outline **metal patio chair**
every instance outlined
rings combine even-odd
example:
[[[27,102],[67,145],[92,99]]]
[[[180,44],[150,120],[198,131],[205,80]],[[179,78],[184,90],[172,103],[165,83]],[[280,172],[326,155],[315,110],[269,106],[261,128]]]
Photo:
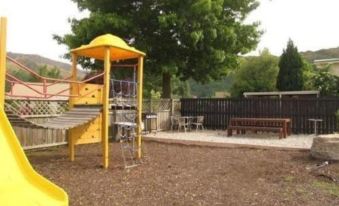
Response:
[[[199,128],[200,127],[203,131],[204,129],[203,124],[204,120],[204,116],[197,116],[196,121],[192,123],[191,122],[192,126],[195,126],[196,130],[196,132]]]

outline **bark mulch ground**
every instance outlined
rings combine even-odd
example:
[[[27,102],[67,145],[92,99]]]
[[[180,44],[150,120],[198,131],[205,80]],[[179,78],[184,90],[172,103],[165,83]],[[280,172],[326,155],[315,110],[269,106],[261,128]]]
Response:
[[[170,144],[151,142],[145,142],[146,154],[143,164],[130,170],[124,170],[120,150],[119,143],[111,143],[110,164],[109,169],[105,170],[100,167],[101,161],[101,148],[100,144],[78,146],[76,150],[76,161],[71,163],[68,159],[66,146],[45,150],[28,152],[28,157],[35,168],[43,175],[62,187],[67,191],[72,206],[86,205],[91,206],[98,205],[102,206],[125,205],[233,205],[286,205],[290,206],[297,205],[306,205],[310,206],[317,205],[325,206],[332,205],[339,205],[339,176],[339,163],[333,163],[319,169],[314,169],[321,161],[312,159],[307,151],[288,151],[241,148],[223,148],[199,146],[188,146],[177,144]]]

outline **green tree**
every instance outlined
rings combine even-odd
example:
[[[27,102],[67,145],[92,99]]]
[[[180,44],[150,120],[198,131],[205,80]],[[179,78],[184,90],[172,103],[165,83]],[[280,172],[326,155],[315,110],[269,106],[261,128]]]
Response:
[[[20,80],[24,81],[25,82],[32,82],[34,79],[31,74],[30,74],[27,72],[23,70],[14,70],[10,73],[14,76]]]
[[[339,79],[338,77],[333,75],[329,72],[330,66],[326,67],[328,68],[324,68],[318,71],[313,77],[313,82],[314,88],[315,88],[320,91],[321,94],[325,96],[339,96]]]
[[[304,85],[303,74],[303,62],[301,57],[296,46],[294,46],[294,42],[290,39],[288,42],[287,47],[283,52],[283,53],[280,58],[279,65],[279,71],[277,81],[277,89],[281,91],[293,91],[302,90]]]
[[[235,1],[225,0],[147,0],[140,1],[132,0],[117,0],[113,2],[108,0],[71,0],[76,3],[81,11],[87,9],[90,13],[90,17],[79,20],[71,19],[71,25],[72,33],[54,37],[61,44],[65,44],[71,49],[87,43],[97,36],[106,33],[111,33],[121,37],[135,47],[146,52],[147,56],[145,63],[146,70],[145,79],[150,72],[161,77],[162,96],[168,98],[172,95],[171,80],[174,75],[184,81],[190,78],[200,82],[207,82],[214,79],[218,79],[226,75],[229,68],[234,68],[237,62],[237,55],[245,53],[255,48],[261,33],[258,29],[258,23],[244,24],[244,18],[259,5],[257,0],[239,0]],[[91,62],[85,58],[81,63],[85,67],[91,67]]]
[[[191,79],[189,81],[188,80],[191,91],[191,96],[202,97],[211,97],[215,96],[215,92],[229,92],[232,84],[233,78],[234,77],[230,74],[225,77],[224,77],[220,80],[212,81],[208,83],[204,84],[199,83]]]
[[[47,76],[51,78],[60,79],[61,77],[60,69],[58,69],[55,65],[54,67],[48,70]]]
[[[38,66],[37,72],[40,76],[45,77],[60,79],[61,77],[60,70],[55,66],[52,68],[48,68],[47,64],[42,66]],[[41,79],[37,77],[33,76],[32,76],[30,81],[37,82],[41,82]]]
[[[234,82],[231,88],[231,92],[232,96],[237,97],[242,96],[243,92],[259,92],[274,91],[276,88],[276,79],[278,72],[278,58],[270,54],[268,50],[266,49],[261,52],[260,56],[246,57],[240,62],[240,66],[239,70],[235,72],[234,77]]]
[[[47,65],[43,65],[45,66],[39,66],[38,69],[38,74],[43,77],[48,77],[48,73],[49,73]],[[38,79],[37,81],[39,81]]]
[[[303,57],[303,67],[302,71],[303,75],[303,80],[304,84],[303,89],[306,90],[313,90],[315,89],[314,84],[314,77],[316,74],[316,70],[315,65],[314,65],[310,63],[305,59]]]
[[[173,95],[171,95],[175,98],[179,98],[184,97],[182,98],[187,98],[191,97],[191,89],[190,84],[188,80],[186,81],[180,81],[180,79],[175,77],[173,78],[172,79],[172,85],[173,83],[172,91]]]

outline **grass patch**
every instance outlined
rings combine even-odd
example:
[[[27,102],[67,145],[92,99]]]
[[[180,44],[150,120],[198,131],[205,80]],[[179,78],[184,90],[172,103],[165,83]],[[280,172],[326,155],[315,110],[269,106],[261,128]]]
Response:
[[[287,182],[292,182],[296,179],[294,178],[296,177],[288,175],[284,177],[284,181]]]
[[[337,197],[339,197],[339,185],[335,184],[336,183],[331,183],[323,181],[319,181],[317,180],[313,182],[313,187],[314,187],[323,191],[324,191],[329,194],[333,195]]]

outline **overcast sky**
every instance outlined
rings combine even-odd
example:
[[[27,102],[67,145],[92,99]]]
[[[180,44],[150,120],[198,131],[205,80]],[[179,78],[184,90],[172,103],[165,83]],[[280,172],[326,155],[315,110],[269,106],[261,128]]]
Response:
[[[79,13],[76,5],[70,0],[0,0],[0,16],[6,16],[8,21],[7,42],[7,50],[13,52],[33,54],[38,54],[52,59],[65,61],[69,61],[61,58],[62,55],[67,52],[67,46],[58,45],[56,41],[52,39],[53,34],[64,34],[70,32],[70,26],[67,20],[71,17],[81,18],[89,14]]]
[[[261,25],[260,28],[265,32],[262,37],[257,50],[261,50],[266,47],[275,55],[280,55],[283,49],[286,45],[289,38],[291,38],[300,51],[313,50],[317,50],[325,48],[339,47],[339,28],[338,24],[339,16],[339,0],[261,0],[261,5],[248,17],[252,21],[260,21]]]
[[[287,42],[288,38],[292,39],[298,47],[300,51],[313,50],[335,47],[339,47],[339,28],[338,24],[339,16],[339,0],[261,0],[261,6],[249,16],[247,21],[261,21],[260,28],[265,32],[258,47],[257,51],[261,50],[266,47],[275,55],[280,55]],[[50,58],[60,60],[62,55],[67,51],[65,46],[58,45],[52,38],[52,34],[64,34],[70,32],[70,27],[67,21],[69,17],[81,18],[89,14],[87,13],[80,13],[74,3],[69,0],[0,0],[0,16],[8,16],[8,34],[7,51],[38,54]]]

